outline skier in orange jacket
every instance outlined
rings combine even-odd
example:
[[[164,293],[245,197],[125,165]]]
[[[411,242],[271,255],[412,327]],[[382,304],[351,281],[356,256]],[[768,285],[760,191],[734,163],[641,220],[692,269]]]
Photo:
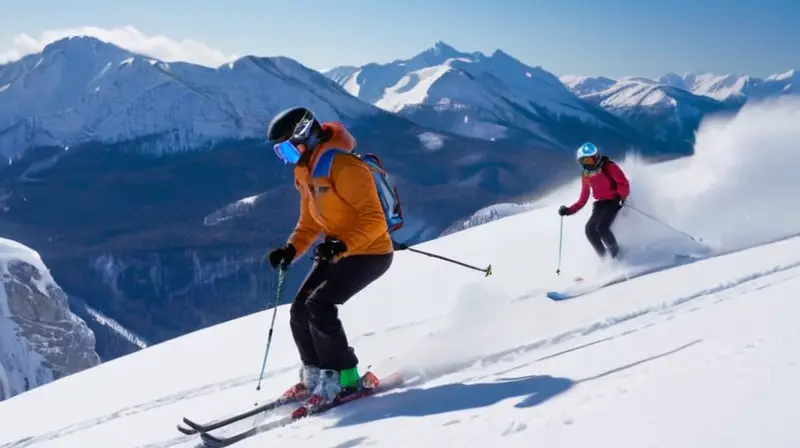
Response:
[[[357,157],[350,154],[356,146],[355,139],[341,123],[320,123],[307,108],[298,107],[279,113],[268,126],[267,138],[273,145],[277,156],[286,163],[294,165],[295,184],[300,194],[300,213],[296,226],[285,245],[271,251],[267,257],[273,268],[285,267],[308,250],[320,235],[324,240],[314,247],[315,262],[290,307],[290,326],[303,366],[300,373],[300,382],[287,392],[308,398],[307,405],[317,406],[331,401],[344,390],[358,388],[360,379],[357,367],[358,359],[349,344],[336,308],[383,275],[392,264],[394,250],[373,175],[369,167]]]

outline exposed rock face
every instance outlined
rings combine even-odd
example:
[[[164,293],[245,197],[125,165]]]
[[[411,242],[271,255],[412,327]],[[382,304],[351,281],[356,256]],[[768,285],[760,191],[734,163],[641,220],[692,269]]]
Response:
[[[3,246],[0,273],[2,277],[2,289],[0,293],[0,401],[49,382],[97,365],[102,361],[95,350],[95,337],[84,321],[70,311],[65,293],[53,280],[36,253],[19,244],[6,240],[0,240]]]

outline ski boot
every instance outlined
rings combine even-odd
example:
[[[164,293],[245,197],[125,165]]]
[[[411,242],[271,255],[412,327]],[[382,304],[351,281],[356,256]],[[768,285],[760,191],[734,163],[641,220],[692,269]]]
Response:
[[[310,392],[317,388],[320,378],[320,370],[318,367],[308,366],[302,366],[299,373],[300,381],[288,389],[284,393],[280,398],[284,400],[305,400],[310,396]]]
[[[337,401],[345,399],[349,396],[355,394],[365,392],[365,389],[371,389],[375,388],[379,385],[379,381],[376,375],[368,371],[364,376],[360,377],[357,368],[352,368],[340,371],[325,369],[320,370],[320,379],[316,387],[312,392],[302,407],[295,411],[295,415],[304,415],[329,406],[336,404]]]

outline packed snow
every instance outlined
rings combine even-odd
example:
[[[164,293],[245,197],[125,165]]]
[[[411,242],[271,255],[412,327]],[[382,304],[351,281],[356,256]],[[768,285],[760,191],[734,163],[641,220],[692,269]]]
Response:
[[[545,292],[569,284],[576,275],[590,279],[601,268],[582,233],[588,210],[564,219],[561,276],[557,275],[560,220],[555,209],[578,195],[578,182],[563,186],[538,203],[541,207],[434,240],[417,247],[483,267],[492,263],[492,276],[410,252],[398,252],[392,270],[341,308],[340,314],[363,365],[382,376],[401,370],[408,380],[403,387],[249,439],[233,446],[250,447],[270,445],[316,447],[390,446],[531,446],[564,447],[606,445],[618,447],[787,447],[800,445],[792,410],[800,395],[800,329],[795,322],[800,306],[795,298],[800,281],[800,216],[789,206],[794,197],[792,164],[786,163],[799,136],[800,102],[785,101],[746,107],[737,117],[706,122],[699,132],[696,156],[667,164],[645,165],[629,159],[624,165],[633,183],[633,194],[615,226],[623,245],[638,265],[609,268],[617,274],[659,264],[660,270],[559,303],[545,298]],[[155,345],[0,403],[0,422],[14,421],[0,432],[2,448],[111,446],[118,447],[195,447],[198,436],[183,436],[174,427],[184,415],[201,422],[247,409],[278,394],[296,380],[298,361],[288,328],[288,306],[280,306],[262,390],[254,391],[272,311],[258,313]],[[674,253],[697,253],[699,261],[669,268]],[[249,428],[256,422],[249,419],[217,434]]]

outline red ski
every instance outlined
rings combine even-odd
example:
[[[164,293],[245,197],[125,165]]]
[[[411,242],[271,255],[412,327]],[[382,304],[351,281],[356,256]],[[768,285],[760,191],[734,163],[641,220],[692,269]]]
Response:
[[[342,405],[404,385],[404,376],[398,372],[393,374],[378,382],[378,378],[369,371],[362,378],[363,388],[349,393],[339,397],[331,403],[316,407],[309,408],[305,406],[298,407],[292,414],[281,419],[263,424],[237,434],[227,437],[218,437],[206,432],[200,434],[204,446],[208,448],[220,448],[228,446],[258,434],[289,425],[304,418],[319,414]]]

